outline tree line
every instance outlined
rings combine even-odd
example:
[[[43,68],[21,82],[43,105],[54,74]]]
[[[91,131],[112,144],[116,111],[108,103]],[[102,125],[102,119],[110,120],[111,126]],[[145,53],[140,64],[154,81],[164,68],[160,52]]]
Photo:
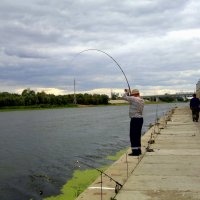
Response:
[[[74,103],[74,94],[62,95],[46,94],[44,91],[35,93],[35,91],[28,88],[29,89],[22,90],[24,91],[20,94],[11,93],[5,92],[0,92],[0,107],[21,106],[38,106],[42,107],[53,106],[60,106],[69,105]],[[107,95],[93,94],[94,95],[90,94],[84,93],[86,94],[76,94],[76,100],[77,104],[90,105],[108,104],[109,97]]]

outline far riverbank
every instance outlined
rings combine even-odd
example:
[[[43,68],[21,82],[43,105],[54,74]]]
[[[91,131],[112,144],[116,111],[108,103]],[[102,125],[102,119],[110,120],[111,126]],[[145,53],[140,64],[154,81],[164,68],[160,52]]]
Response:
[[[127,102],[122,100],[118,101],[119,100],[114,100],[108,104],[92,105],[93,104],[88,105],[78,104],[71,104],[59,106],[55,105],[46,105],[28,106],[14,106],[0,107],[0,112],[18,111],[35,110],[40,110],[57,109],[75,108],[96,107],[109,106],[125,106],[129,104]],[[146,100],[145,104],[166,104],[166,102],[147,102]],[[169,102],[169,104],[173,103],[175,104],[180,102]]]

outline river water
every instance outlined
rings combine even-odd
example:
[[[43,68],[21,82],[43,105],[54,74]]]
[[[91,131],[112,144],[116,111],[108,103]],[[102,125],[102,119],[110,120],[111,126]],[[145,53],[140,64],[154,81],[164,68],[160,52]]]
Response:
[[[38,110],[6,112],[0,112],[0,200],[18,200],[41,199],[40,191],[43,191],[43,196],[48,196],[59,193],[60,187],[68,181],[72,176],[75,166],[75,161],[80,160],[97,167],[108,164],[112,162],[106,159],[106,155],[112,155],[121,150],[129,146],[129,127],[128,106],[106,106],[104,107],[70,108],[66,109]],[[143,133],[147,130],[150,123],[155,123],[156,115],[159,117],[176,105],[174,104],[161,104],[157,105],[145,105],[144,112],[144,120]]]

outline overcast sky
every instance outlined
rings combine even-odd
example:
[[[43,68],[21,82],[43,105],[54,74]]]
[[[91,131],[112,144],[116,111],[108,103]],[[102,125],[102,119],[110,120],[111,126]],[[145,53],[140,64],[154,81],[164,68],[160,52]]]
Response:
[[[196,84],[200,78],[200,0],[123,0],[10,0],[1,0],[0,5],[0,92],[6,91],[19,93],[27,87],[37,91],[44,90],[48,93],[65,94],[73,92],[73,84],[75,78],[77,92],[90,91],[98,93],[122,92],[127,86],[125,78],[116,63],[105,54],[98,51],[86,51],[80,54],[78,53],[87,49],[98,49],[107,53],[115,59],[121,67],[126,75],[132,89],[137,87],[143,95],[195,91]]]

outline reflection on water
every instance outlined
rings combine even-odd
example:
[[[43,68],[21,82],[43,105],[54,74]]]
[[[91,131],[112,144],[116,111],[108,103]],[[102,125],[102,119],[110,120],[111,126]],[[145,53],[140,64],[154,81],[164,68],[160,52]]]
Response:
[[[48,110],[26,111],[4,112],[0,113],[0,124],[1,128],[0,135],[0,145],[1,149],[0,154],[0,200],[17,200],[40,199],[41,189],[44,193],[42,195],[47,196],[55,194],[59,192],[60,188],[66,181],[70,179],[75,168],[75,160],[86,161],[96,167],[112,162],[105,159],[106,156],[113,154],[129,145],[129,129],[128,106],[111,106],[109,107],[70,108],[66,109]],[[168,110],[175,106],[175,104],[160,104],[158,105],[145,105],[144,114],[144,121],[143,132],[147,130],[150,123],[155,123],[156,115],[161,116]]]

